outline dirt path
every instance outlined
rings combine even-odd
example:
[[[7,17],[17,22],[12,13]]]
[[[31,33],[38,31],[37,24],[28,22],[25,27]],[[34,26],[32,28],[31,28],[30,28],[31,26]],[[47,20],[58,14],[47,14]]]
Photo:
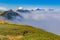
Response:
[[[0,40],[3,40],[3,38],[8,38],[8,40],[18,40],[24,37],[25,36],[20,35],[16,36],[6,35],[7,36],[0,35]]]

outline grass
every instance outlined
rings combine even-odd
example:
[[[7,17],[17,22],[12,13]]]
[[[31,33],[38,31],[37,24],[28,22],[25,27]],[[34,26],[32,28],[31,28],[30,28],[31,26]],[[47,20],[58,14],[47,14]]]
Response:
[[[13,39],[18,40],[60,40],[60,36],[57,35],[49,32],[47,32],[41,29],[35,28],[31,26],[25,25],[21,25],[13,24],[3,23],[5,24],[0,24],[0,37],[1,35],[0,40],[3,39],[1,40],[15,40]],[[9,39],[9,38],[10,38],[11,39]]]
[[[4,13],[2,12],[0,12],[0,15]]]

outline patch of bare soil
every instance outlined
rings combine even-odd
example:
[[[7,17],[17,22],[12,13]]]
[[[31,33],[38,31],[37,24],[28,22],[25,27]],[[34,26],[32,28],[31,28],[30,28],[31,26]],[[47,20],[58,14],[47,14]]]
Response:
[[[3,38],[8,38],[8,40],[18,40],[24,37],[25,36],[20,35],[16,36],[6,35],[7,36],[0,35],[0,40],[3,40]]]

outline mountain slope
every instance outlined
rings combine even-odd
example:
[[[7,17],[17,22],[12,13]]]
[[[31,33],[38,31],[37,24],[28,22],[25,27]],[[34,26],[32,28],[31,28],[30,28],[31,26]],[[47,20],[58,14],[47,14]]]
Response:
[[[49,32],[47,32],[41,29],[35,28],[27,25],[19,25],[19,24],[0,23],[0,35],[6,36],[9,35],[10,39],[12,35],[14,37],[14,36],[22,35],[20,37],[23,37],[20,40],[60,40],[60,36],[53,34]],[[5,38],[6,40],[9,40],[9,39],[6,39],[6,37]],[[17,40],[17,39],[14,39]],[[15,38],[16,38],[16,37]],[[4,38],[3,38],[4,39]]]
[[[17,17],[22,18],[24,18],[22,16],[12,10],[7,10],[9,11],[2,12],[4,13],[0,15],[4,17],[7,19],[11,20]]]

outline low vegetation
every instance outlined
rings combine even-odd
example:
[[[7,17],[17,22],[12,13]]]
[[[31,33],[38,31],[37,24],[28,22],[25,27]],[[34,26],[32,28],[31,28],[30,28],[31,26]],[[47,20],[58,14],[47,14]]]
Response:
[[[49,32],[47,32],[41,29],[35,28],[31,26],[25,25],[13,24],[4,23],[0,23],[0,40],[60,40],[60,36],[57,35]]]
[[[4,13],[2,12],[0,12],[0,15]]]

